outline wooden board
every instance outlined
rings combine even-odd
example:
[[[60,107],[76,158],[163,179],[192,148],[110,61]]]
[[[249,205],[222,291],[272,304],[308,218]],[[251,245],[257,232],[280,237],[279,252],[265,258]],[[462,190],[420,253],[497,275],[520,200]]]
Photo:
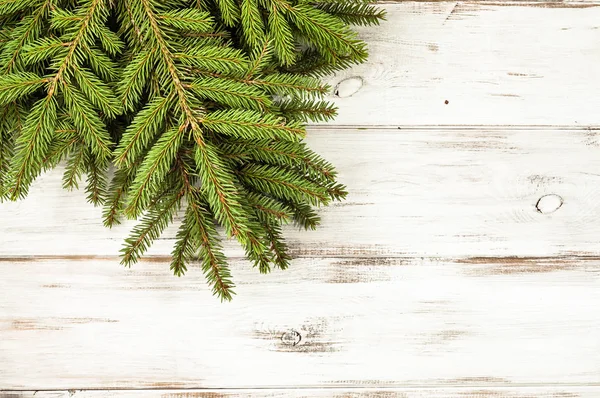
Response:
[[[503,256],[600,255],[600,134],[588,129],[573,130],[488,128],[418,129],[384,129],[376,130],[336,129],[312,132],[308,143],[339,167],[341,181],[348,185],[350,193],[347,201],[321,210],[323,224],[317,231],[306,232],[288,228],[287,233],[294,256]],[[101,211],[86,203],[83,191],[68,193],[60,189],[60,173],[55,172],[41,178],[25,201],[0,205],[0,255],[5,257],[38,255],[73,256],[117,256],[123,240],[133,223],[109,230],[101,225]],[[548,194],[558,194],[563,202],[557,211],[543,215],[536,207],[538,200]],[[152,255],[165,255],[171,252],[176,225],[152,248]],[[227,252],[234,257],[244,254],[232,241]]]
[[[0,386],[7,389],[172,388],[379,387],[438,387],[446,385],[471,386],[480,389],[526,385],[597,385],[600,381],[600,311],[600,259],[441,259],[437,260],[370,258],[307,258],[295,260],[291,270],[262,276],[245,261],[233,261],[232,268],[238,294],[232,303],[219,304],[206,287],[200,270],[194,267],[185,278],[173,278],[165,261],[144,262],[127,272],[109,261],[48,260],[0,262],[0,365]]]
[[[600,67],[600,6],[590,3],[460,2],[405,2],[387,5],[388,21],[378,28],[359,28],[370,49],[369,62],[338,74],[329,80],[332,87],[343,81],[340,91],[341,98],[331,95],[341,109],[335,124],[348,125],[417,125],[430,124],[453,125],[600,125]]]
[[[364,398],[372,397],[377,398],[530,398],[597,398],[600,394],[600,387],[570,387],[520,387],[506,388],[502,387],[486,388],[456,388],[448,387],[426,388],[389,388],[381,389],[365,388],[291,389],[271,389],[203,390],[141,390],[83,391],[78,390],[45,392],[41,391],[33,392],[24,392],[8,394],[2,398],[165,398],[238,398],[242,397],[261,398]]]
[[[321,211],[324,225],[316,232],[286,231],[294,258],[292,270],[261,276],[251,269],[234,244],[227,243],[238,294],[233,303],[220,305],[211,295],[197,266],[185,278],[174,278],[167,269],[174,228],[155,244],[148,259],[128,271],[120,267],[116,255],[132,222],[109,231],[101,226],[100,211],[85,203],[83,192],[67,193],[60,189],[60,172],[43,175],[24,202],[0,205],[0,398],[33,397],[119,398],[158,397],[463,397],[600,397],[600,155],[600,3],[596,2],[407,2],[387,4],[388,20],[381,28],[359,28],[371,49],[370,62],[330,78],[340,115],[334,124],[312,126],[309,144],[339,167],[341,181],[350,186],[349,200]]]

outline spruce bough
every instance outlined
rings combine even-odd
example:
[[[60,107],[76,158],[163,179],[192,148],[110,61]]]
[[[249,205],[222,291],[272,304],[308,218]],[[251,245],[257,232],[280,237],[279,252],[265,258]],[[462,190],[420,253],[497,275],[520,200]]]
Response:
[[[303,228],[314,229],[320,221],[314,208],[346,197],[345,187],[337,182],[334,167],[304,144],[305,123],[326,121],[335,117],[336,109],[322,98],[331,90],[319,78],[367,59],[366,46],[348,26],[378,24],[385,16],[380,9],[359,0],[0,0],[0,197],[4,200],[24,199],[33,181],[43,172],[64,163],[63,186],[68,189],[78,188],[84,178],[89,202],[103,207],[104,224],[110,228],[124,218],[140,220],[122,249],[122,264],[133,265],[169,224],[179,222],[170,268],[176,275],[184,274],[190,261],[199,261],[214,294],[224,300],[231,300],[234,285],[221,244],[221,235],[235,238],[245,250],[246,256],[264,274],[274,267],[286,269],[290,260],[281,225],[292,222]]]

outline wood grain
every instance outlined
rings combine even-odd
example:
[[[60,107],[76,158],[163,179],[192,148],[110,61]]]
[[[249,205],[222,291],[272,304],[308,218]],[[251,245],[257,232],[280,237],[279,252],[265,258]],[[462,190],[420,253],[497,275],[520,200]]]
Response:
[[[82,391],[78,390],[62,391],[13,392],[0,395],[3,398],[166,398],[237,398],[241,397],[260,398],[351,398],[534,398],[597,398],[600,394],[600,387],[518,387],[509,388],[499,387],[479,389],[475,388],[459,388],[440,387],[436,388],[387,388],[383,389],[361,388],[295,389],[281,389],[195,390],[151,390],[103,391]]]
[[[363,84],[356,93],[348,97],[330,96],[341,109],[335,123],[341,125],[461,125],[600,125],[600,68],[600,8],[597,3],[531,2],[405,2],[385,5],[389,19],[378,28],[369,27],[358,29],[370,48],[369,62],[338,74],[328,81],[334,87],[347,79],[358,78]],[[341,95],[350,93],[346,88]]]
[[[1,388],[26,390],[112,388],[204,388],[349,387],[464,387],[473,390],[493,390],[497,387],[554,385],[558,388],[600,383],[600,347],[598,337],[600,326],[600,258],[536,259],[404,259],[360,258],[306,258],[294,260],[291,270],[262,276],[242,259],[231,263],[238,294],[232,303],[221,304],[211,296],[199,269],[193,266],[186,278],[173,278],[166,262],[149,261],[125,271],[110,261],[49,260],[0,262],[0,384]]]
[[[600,211],[600,136],[598,131],[585,129],[573,130],[489,128],[424,128],[420,129],[384,129],[376,130],[338,129],[310,132],[309,144],[339,167],[341,181],[348,185],[350,193],[347,201],[320,210],[323,225],[316,231],[300,231],[290,228],[286,231],[294,257],[429,256],[509,256],[600,255]],[[114,267],[123,239],[133,224],[129,222],[110,231],[101,225],[101,210],[86,203],[84,192],[66,192],[60,189],[60,173],[54,172],[41,178],[24,202],[0,204],[0,256],[9,257],[39,255],[66,256],[113,256]],[[548,194],[559,195],[563,203],[555,212],[541,214],[536,207],[539,199]],[[150,254],[160,256],[168,255],[172,248],[176,224],[153,247]],[[228,254],[235,257],[244,255],[234,242],[228,242]]]
[[[0,386],[1,398],[276,397],[390,397],[555,398],[600,396],[600,244],[600,129],[600,2],[444,1],[387,3],[388,21],[379,28],[358,28],[371,50],[370,62],[329,78],[340,115],[333,124],[312,126],[308,143],[339,167],[341,180],[351,189],[348,201],[322,210],[323,225],[317,232],[286,231],[294,259],[292,269],[263,276],[251,269],[234,244],[226,243],[239,293],[233,303],[220,305],[211,295],[197,266],[184,278],[174,278],[167,268],[175,227],[154,245],[149,258],[128,271],[118,265],[117,253],[132,222],[110,230],[101,227],[100,211],[85,203],[83,192],[68,193],[60,189],[60,172],[43,175],[25,202],[0,204]]]

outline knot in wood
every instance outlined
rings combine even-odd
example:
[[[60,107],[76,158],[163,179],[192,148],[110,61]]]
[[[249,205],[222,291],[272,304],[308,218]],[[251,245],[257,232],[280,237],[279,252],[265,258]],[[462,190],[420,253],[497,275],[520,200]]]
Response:
[[[283,344],[288,345],[295,346],[301,341],[301,337],[300,333],[292,329],[292,330],[287,331],[282,335],[281,339],[283,343]]]
[[[563,204],[563,199],[559,195],[553,194],[543,195],[536,203],[536,208],[539,213],[546,214],[550,214],[558,210]]]
[[[342,98],[349,97],[356,93],[362,87],[364,82],[362,78],[358,76],[354,76],[356,77],[351,77],[344,79],[337,84],[334,89],[334,96]]]

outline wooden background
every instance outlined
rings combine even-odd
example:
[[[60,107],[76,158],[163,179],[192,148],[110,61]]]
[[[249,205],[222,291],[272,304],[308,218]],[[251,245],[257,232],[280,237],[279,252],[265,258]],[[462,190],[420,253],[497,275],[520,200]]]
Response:
[[[142,398],[293,397],[355,398],[482,397],[600,397],[600,130],[600,2],[444,2],[384,3],[389,19],[382,27],[359,29],[371,48],[370,62],[330,78],[341,114],[333,124],[312,126],[309,143],[340,168],[340,178],[351,189],[348,201],[322,210],[323,226],[316,232],[287,231],[294,259],[292,269],[263,276],[251,269],[238,248],[228,244],[238,294],[232,303],[221,304],[211,296],[198,267],[182,278],[173,278],[167,266],[174,230],[154,245],[151,256],[131,269],[122,269],[116,256],[131,223],[109,231],[101,226],[100,211],[86,204],[83,192],[67,193],[60,189],[60,172],[41,177],[25,202],[0,204],[0,391],[2,397]]]

